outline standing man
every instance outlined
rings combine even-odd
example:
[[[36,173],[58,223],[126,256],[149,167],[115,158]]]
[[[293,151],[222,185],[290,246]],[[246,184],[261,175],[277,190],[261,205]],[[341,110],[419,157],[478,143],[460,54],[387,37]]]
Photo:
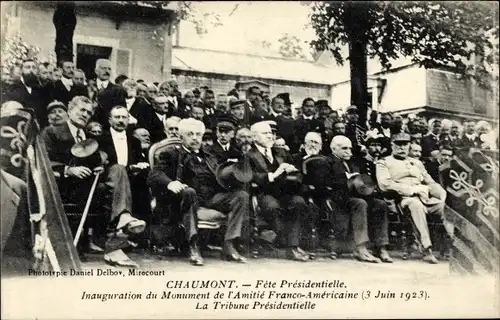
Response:
[[[358,124],[359,118],[358,110],[357,106],[352,105],[346,108],[346,114],[345,136],[351,140],[353,151],[353,155],[355,158],[358,157],[361,149],[361,146],[365,140],[366,130]]]
[[[289,153],[283,149],[273,148],[274,141],[272,129],[268,123],[260,122],[253,125],[250,129],[254,135],[254,145],[246,154],[254,173],[254,181],[258,187],[258,200],[261,210],[260,215],[282,239],[287,247],[287,259],[305,262],[309,261],[309,255],[299,247],[301,228],[300,222],[309,217],[309,209],[303,197],[299,196],[301,186],[292,179],[288,180],[287,176],[293,177],[299,169],[292,165],[293,160]]]
[[[475,127],[476,125],[474,120],[470,119],[466,119],[463,123],[464,131],[461,137],[456,141],[455,146],[460,149],[465,149],[467,150],[471,148],[478,148],[480,147],[482,142],[479,138],[475,133]]]
[[[392,155],[378,161],[376,165],[377,178],[378,184],[382,192],[393,192],[399,195],[402,208],[410,211],[411,216],[420,236],[420,241],[424,250],[424,255],[423,260],[432,264],[439,263],[432,253],[432,246],[426,216],[428,214],[436,214],[443,215],[444,208],[446,197],[446,191],[432,179],[425,169],[423,163],[418,160],[414,159],[408,157],[410,137],[407,133],[393,135],[392,139]]]
[[[37,68],[35,62],[31,59],[27,59],[22,62],[21,69],[21,75],[20,80],[16,80],[2,95],[2,103],[9,101],[15,101],[20,103],[25,108],[34,110],[36,117],[41,128],[45,127],[48,123],[47,118],[47,112],[45,102],[39,88],[39,81],[37,75],[36,76]]]
[[[288,146],[292,145],[294,141],[294,120],[286,117],[282,114],[286,111],[285,100],[281,97],[276,95],[271,101],[271,108],[269,116],[268,115],[267,120],[275,121],[277,126],[277,130],[276,134],[282,137],[285,141]]]
[[[62,71],[62,75],[61,79],[53,83],[51,95],[52,100],[57,100],[62,102],[66,105],[71,101],[73,97],[78,96],[88,96],[88,91],[83,83],[74,83],[74,79],[75,75],[74,66],[73,62],[69,61],[62,61],[61,64]],[[85,75],[80,73],[81,72],[76,72],[77,82],[83,77],[83,82],[85,79]]]
[[[101,218],[108,230],[108,238],[106,242],[104,260],[111,265],[131,267],[137,267],[136,263],[129,259],[122,250],[130,245],[126,239],[128,234],[141,233],[145,227],[145,222],[132,217],[132,199],[129,179],[125,167],[117,163],[105,167],[101,166],[94,168],[90,168],[84,165],[75,165],[73,161],[74,158],[70,149],[77,143],[86,140],[85,128],[93,114],[94,109],[91,101],[87,97],[77,96],[70,101],[68,111],[69,120],[63,125],[55,127],[47,127],[42,134],[47,150],[48,156],[52,163],[53,171],[58,173],[60,177],[58,184],[61,197],[64,201],[85,205],[88,194],[81,190],[90,190],[93,180],[93,174],[102,173],[101,187],[97,188],[95,196],[104,203],[103,209],[107,211]]]
[[[435,150],[439,150],[440,140],[440,135],[442,124],[441,119],[434,119],[434,121],[430,121],[429,128],[430,126],[430,132],[426,136],[422,137],[421,141],[422,149],[422,158],[424,162],[430,161],[431,152]]]
[[[311,131],[320,133],[320,134],[324,135],[325,131],[324,124],[319,120],[314,117],[316,113],[316,109],[315,102],[312,98],[307,98],[303,100],[301,110],[302,108],[302,114],[294,123],[294,140],[292,145],[290,145],[290,149],[294,152],[298,152],[301,145],[304,140],[306,134]]]
[[[114,106],[119,105],[125,106],[126,104],[127,93],[122,86],[115,84],[110,81],[111,70],[111,62],[106,59],[99,59],[96,63],[95,72],[97,77],[96,81],[97,91],[95,98],[98,104],[95,115],[95,119],[102,124],[105,128],[109,128],[109,121],[108,123],[109,112]]]
[[[198,208],[203,207],[218,210],[228,218],[228,226],[224,239],[223,257],[228,260],[245,264],[246,260],[236,249],[235,242],[240,238],[243,221],[248,217],[249,203],[249,194],[242,190],[228,192],[219,185],[215,175],[215,168],[207,160],[206,154],[200,150],[202,139],[205,129],[203,122],[193,119],[184,119],[179,122],[179,130],[182,141],[182,146],[170,149],[160,154],[158,166],[151,171],[148,180],[153,194],[157,200],[157,206],[165,209],[169,204],[172,209],[168,211],[163,210],[159,212],[169,212],[170,222],[175,224],[181,221],[186,231],[186,237],[190,248],[189,259],[190,263],[197,266],[202,266],[204,262],[198,247]],[[178,167],[182,164],[182,168]]]
[[[151,136],[151,143],[153,144],[162,140],[166,138],[165,128],[164,123],[166,119],[166,115],[168,108],[168,98],[163,95],[159,95],[154,98],[153,105],[154,113],[146,127]]]

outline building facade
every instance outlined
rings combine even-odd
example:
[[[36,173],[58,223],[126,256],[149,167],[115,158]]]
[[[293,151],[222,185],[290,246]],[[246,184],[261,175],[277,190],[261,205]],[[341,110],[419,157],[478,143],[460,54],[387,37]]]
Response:
[[[227,93],[234,88],[238,83],[250,81],[258,81],[269,85],[269,96],[273,97],[280,93],[289,93],[294,108],[300,107],[302,100],[309,97],[331,101],[331,82],[330,75],[333,70],[317,65],[313,62],[304,60],[279,58],[237,53],[226,52],[180,47],[174,47],[172,51],[172,73],[176,78],[181,89],[191,89],[196,87],[207,86],[211,88],[217,93]],[[246,97],[240,95],[240,99]]]
[[[74,62],[77,68],[83,69],[88,77],[92,77],[96,59],[106,58],[111,60],[113,68],[112,80],[118,74],[125,74],[136,79],[143,79],[147,82],[157,81],[170,78],[171,72],[171,23],[176,11],[176,6],[162,10],[156,8],[135,6],[133,10],[117,1],[75,1],[77,21],[73,39],[73,46]],[[14,1],[7,4],[2,4],[2,8],[8,11],[2,36],[6,37],[19,34],[25,43],[38,46],[41,50],[39,56],[43,58],[54,52],[56,33],[55,27],[52,21],[56,6],[56,2],[46,1]],[[152,39],[155,32],[161,32],[157,39]]]
[[[468,117],[478,120],[498,121],[499,105],[494,93],[481,88],[471,80],[465,80],[455,73],[438,69],[428,69],[412,64],[386,71],[375,73],[367,77],[372,109],[381,112],[390,112],[396,115],[407,116],[410,112],[429,119],[435,117],[461,121]],[[348,80],[333,85],[332,90],[333,99],[332,106],[344,108],[350,104],[350,84]]]

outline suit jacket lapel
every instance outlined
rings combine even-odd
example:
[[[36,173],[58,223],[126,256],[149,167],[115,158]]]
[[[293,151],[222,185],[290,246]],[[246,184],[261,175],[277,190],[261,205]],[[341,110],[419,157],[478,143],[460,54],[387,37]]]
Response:
[[[285,162],[285,160],[282,156],[277,153],[275,149],[272,149],[273,156],[274,158],[277,162],[277,163],[281,165],[281,164]]]
[[[71,132],[69,128],[69,126],[67,122],[66,122],[60,127],[61,129],[60,133],[61,137],[60,137],[62,141],[67,140],[71,140],[72,144],[75,144],[76,142],[76,141]]]
[[[252,147],[253,149],[256,161],[260,164],[261,167],[267,170],[267,165],[263,155],[261,153],[257,148],[255,145]]]

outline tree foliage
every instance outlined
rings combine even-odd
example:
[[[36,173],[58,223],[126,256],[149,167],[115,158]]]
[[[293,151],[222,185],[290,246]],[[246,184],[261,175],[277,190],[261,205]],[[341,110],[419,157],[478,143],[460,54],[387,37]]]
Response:
[[[279,46],[279,52],[282,57],[291,58],[299,58],[303,59],[306,57],[300,44],[301,40],[298,37],[289,35],[288,33],[284,33],[278,40]]]
[[[311,22],[317,37],[311,44],[316,50],[330,50],[339,64],[343,64],[345,57],[341,53],[341,46],[357,44],[359,48],[365,48],[367,57],[377,57],[384,68],[390,69],[392,60],[402,56],[411,57],[412,61],[429,68],[445,66],[462,75],[476,79],[482,86],[487,86],[491,78],[487,68],[498,63],[498,3],[482,1],[425,2],[415,1],[377,1],[363,2],[344,1],[340,2],[312,2]]]

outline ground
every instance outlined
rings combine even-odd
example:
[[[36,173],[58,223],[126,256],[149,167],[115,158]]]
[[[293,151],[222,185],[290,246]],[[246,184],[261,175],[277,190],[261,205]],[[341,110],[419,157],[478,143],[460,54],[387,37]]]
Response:
[[[100,270],[123,271],[123,276],[91,277],[78,277],[58,279],[40,279],[38,284],[28,282],[33,279],[2,281],[2,297],[9,297],[3,301],[2,312],[8,318],[30,318],[34,316],[53,319],[86,318],[134,319],[139,318],[259,318],[330,318],[361,317],[365,318],[466,317],[498,317],[498,278],[491,276],[461,276],[450,273],[448,262],[442,261],[436,265],[425,264],[417,255],[404,262],[395,252],[395,264],[374,264],[358,262],[348,255],[334,261],[324,257],[305,263],[273,258],[252,259],[246,264],[237,264],[220,260],[214,252],[206,253],[205,266],[197,267],[189,265],[186,258],[170,257],[160,260],[154,255],[131,253],[130,257],[140,264],[139,270],[165,271],[161,276],[130,276],[128,270],[108,266],[97,256],[92,256],[83,265],[84,270]],[[262,299],[263,304],[256,309],[244,310],[214,310],[213,297],[218,289],[171,289],[168,284],[170,280],[234,280],[236,287],[218,290],[227,294],[231,290],[266,295],[273,290],[280,293],[335,292],[358,292],[358,299],[314,299],[308,301],[315,304],[314,309],[302,310],[266,310],[264,303],[292,303],[297,300],[277,299]],[[82,293],[141,293],[156,292],[160,297],[163,292],[182,293],[202,293],[211,291],[211,300],[162,299],[150,300],[92,300],[82,299]],[[343,288],[309,289],[280,287],[283,281],[293,282],[306,280],[344,282]],[[42,304],[42,309],[14,309],[3,307],[23,300],[23,305]],[[395,293],[395,299],[374,299],[379,290],[385,293]],[[276,289],[256,287],[259,280],[276,283]],[[240,300],[232,299],[232,303],[250,303],[251,308],[258,299]],[[370,299],[361,299],[362,295],[366,296],[370,290]],[[304,302],[309,300],[300,298],[297,302]],[[221,302],[228,303],[228,299],[222,298]],[[202,309],[206,302],[208,310]]]

